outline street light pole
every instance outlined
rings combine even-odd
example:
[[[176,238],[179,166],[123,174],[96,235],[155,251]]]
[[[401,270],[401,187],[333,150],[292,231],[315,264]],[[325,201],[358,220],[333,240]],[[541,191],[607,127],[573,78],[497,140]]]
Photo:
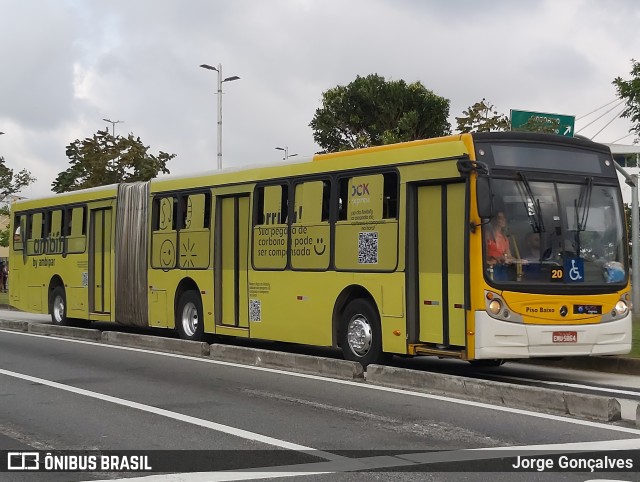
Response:
[[[298,155],[297,153],[291,154],[289,154],[288,146],[283,147],[277,147],[274,149],[279,150],[284,152],[284,155],[283,160],[287,160],[289,157],[293,157]]]
[[[103,119],[104,121],[112,124],[112,135],[115,139],[115,124],[122,123],[124,123],[125,122],[120,120],[114,121],[112,121],[108,119],[104,118]]]
[[[222,66],[220,63],[216,68],[207,64],[201,64],[200,67],[209,70],[213,70],[217,72],[217,85],[218,107],[217,139],[217,168],[222,170],[222,83],[241,79],[237,76],[231,76],[223,79],[222,74]]]

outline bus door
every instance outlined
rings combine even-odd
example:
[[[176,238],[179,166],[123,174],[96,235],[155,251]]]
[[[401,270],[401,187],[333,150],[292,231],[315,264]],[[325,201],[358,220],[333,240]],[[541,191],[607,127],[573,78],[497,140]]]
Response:
[[[417,187],[417,217],[418,307],[419,329],[418,342],[435,344],[439,348],[465,347],[465,271],[464,267],[465,253],[465,183],[449,184]]]
[[[229,196],[217,196],[216,209],[215,244],[214,250],[215,260],[214,274],[215,278],[214,290],[215,318],[217,326],[248,329],[248,245],[250,224],[249,213],[249,194]]]
[[[89,268],[89,311],[94,313],[107,314],[111,312],[111,263],[112,241],[112,207],[101,207],[90,209]]]

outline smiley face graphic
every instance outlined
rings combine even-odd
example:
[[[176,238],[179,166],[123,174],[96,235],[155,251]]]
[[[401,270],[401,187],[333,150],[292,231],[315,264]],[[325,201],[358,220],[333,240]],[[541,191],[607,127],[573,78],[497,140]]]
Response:
[[[316,238],[316,242],[313,247],[316,255],[321,256],[325,253],[326,249],[326,245],[324,243],[323,238]]]
[[[166,267],[173,267],[175,264],[175,247],[172,241],[167,239],[163,242],[161,246],[160,257],[161,266]]]

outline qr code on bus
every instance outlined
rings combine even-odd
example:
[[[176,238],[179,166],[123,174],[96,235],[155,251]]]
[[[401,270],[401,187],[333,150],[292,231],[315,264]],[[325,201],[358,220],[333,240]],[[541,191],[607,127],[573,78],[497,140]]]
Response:
[[[249,299],[249,316],[251,322],[261,322],[261,300]]]
[[[358,264],[378,264],[378,232],[360,232],[358,240]]]

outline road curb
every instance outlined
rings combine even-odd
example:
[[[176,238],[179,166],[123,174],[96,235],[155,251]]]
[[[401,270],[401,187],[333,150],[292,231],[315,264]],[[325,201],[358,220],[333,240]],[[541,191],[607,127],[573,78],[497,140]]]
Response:
[[[446,396],[456,395],[479,401],[487,402],[516,408],[533,409],[565,415],[572,415],[577,417],[609,422],[622,419],[620,403],[615,398],[590,395],[536,387],[518,386],[506,383],[473,379],[386,366],[376,365],[369,365],[365,379],[372,384],[425,391],[434,394]]]
[[[356,362],[307,355],[287,353],[251,348],[217,344],[212,344],[210,350],[210,358],[212,359],[254,366],[285,369],[286,370],[352,380],[364,378],[364,371],[361,365]]]
[[[76,327],[63,326],[48,324],[42,324],[30,323],[27,331],[34,333],[48,335],[52,335],[64,337],[81,339],[95,341],[100,341],[102,333],[100,330],[80,328]]]
[[[0,320],[0,328],[8,329],[11,330],[27,332],[29,328],[29,321],[11,320]]]
[[[379,365],[369,365],[365,378],[363,368],[359,363],[343,360],[229,345],[212,344],[155,336],[70,327],[16,320],[0,320],[0,328],[37,334],[51,335],[96,341],[111,345],[136,347],[197,357],[208,357],[215,360],[261,367],[265,367],[343,379],[365,381],[372,384],[422,391],[443,396],[456,396],[492,404],[539,411],[609,422],[621,420],[621,406],[617,398],[569,392],[558,390],[468,378]],[[611,357],[606,360],[624,370],[629,359]],[[640,407],[635,422],[640,426]]]
[[[625,374],[628,375],[640,375],[640,358],[633,358],[614,356],[595,356],[593,357],[586,357],[566,358],[559,360],[539,360],[535,359],[519,360],[518,363],[548,366],[571,369],[597,371],[601,372]]]
[[[202,342],[191,341],[148,335],[133,334],[111,331],[102,332],[101,341],[106,344],[128,346],[168,352],[198,357],[208,357],[210,352],[209,344]]]

